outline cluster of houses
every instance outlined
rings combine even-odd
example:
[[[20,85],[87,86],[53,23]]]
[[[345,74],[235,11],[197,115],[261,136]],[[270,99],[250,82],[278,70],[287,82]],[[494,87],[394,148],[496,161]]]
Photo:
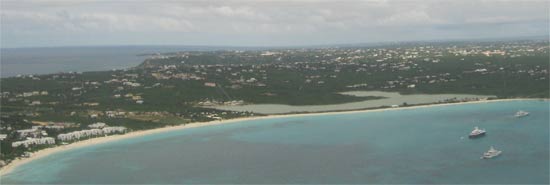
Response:
[[[37,128],[30,128],[32,129],[27,129],[17,130],[17,136],[20,138],[25,138],[29,137],[34,138],[43,136],[47,136],[47,133],[43,130],[41,130]]]
[[[105,111],[105,115],[109,118],[125,118],[127,114],[127,112],[121,111]]]
[[[142,85],[140,83],[134,82],[123,82],[123,85],[128,86],[135,87],[139,87]]]
[[[38,124],[40,125],[38,125],[32,126],[32,129],[37,129],[35,130],[42,129],[52,129],[59,130],[67,128],[77,127],[81,124],[79,124],[72,122],[49,122],[45,123],[41,122],[33,121],[33,123]]]
[[[151,73],[151,76],[158,80],[176,79],[185,80],[203,80],[204,78],[196,74],[192,73],[184,73],[186,72],[177,73],[167,70],[169,69],[163,68],[162,69],[155,72]]]
[[[134,112],[116,111],[105,111],[91,110],[87,110],[87,112],[85,113],[88,117],[93,118],[95,119],[100,117],[115,118],[124,118],[128,115],[133,115],[134,113]],[[74,116],[78,114],[75,112],[71,112],[71,116]]]
[[[404,78],[405,77],[398,78],[394,80],[390,80],[386,81],[387,82],[380,87],[380,88],[384,89],[399,88],[415,88],[420,84],[426,84],[443,83],[456,81],[457,79],[454,77],[449,73],[438,73],[440,74],[426,75],[420,75]]]
[[[9,96],[12,94],[9,92],[1,92],[0,94],[0,98],[8,98],[8,101],[11,102],[17,101],[22,99],[29,105],[33,106],[43,104],[39,101],[37,100],[33,100],[25,99],[35,96],[45,96],[49,95],[48,91],[33,91],[31,92],[26,92],[18,93],[14,93],[13,96]]]
[[[15,94],[15,97],[24,97],[41,96],[45,96],[49,95],[48,91],[34,91],[30,92],[26,92],[20,93]]]
[[[88,111],[87,114],[90,118],[101,118],[99,117],[108,118],[124,118],[133,117],[138,116],[136,117],[143,116],[164,116],[168,114],[167,112],[149,111],[130,111],[128,112],[120,110],[112,111],[114,110],[108,110],[106,111]],[[70,115],[76,115],[76,113],[72,114]]]
[[[499,45],[475,46],[474,47],[468,46],[460,46],[462,47],[457,46],[446,48],[448,52],[457,56],[464,56],[481,55],[489,57],[494,56],[506,56],[512,58],[522,56],[532,56],[536,52],[548,52],[549,45],[535,41],[531,42],[519,43],[503,43]]]
[[[138,104],[143,104],[144,102],[143,98],[141,96],[132,94],[133,93],[128,93],[123,96],[124,98],[128,98],[128,100],[132,101],[136,101],[134,102]],[[117,99],[122,97],[122,95],[120,94],[116,94],[112,96]]]
[[[267,86],[267,71],[278,70],[282,69],[299,71],[309,75],[302,76],[305,84],[312,84],[323,87],[331,78],[337,78],[339,73],[347,73],[351,72],[362,73],[387,72],[395,72],[412,70],[423,71],[419,62],[438,63],[442,62],[440,57],[450,54],[462,56],[489,56],[514,54],[515,55],[529,55],[547,46],[535,43],[526,43],[520,44],[513,43],[507,44],[481,46],[461,45],[452,45],[444,47],[431,45],[397,48],[332,48],[316,49],[269,51],[242,53],[235,51],[228,51],[218,55],[222,58],[226,55],[237,55],[242,58],[257,58],[277,56],[280,62],[268,63],[259,63],[251,65],[235,64],[231,63],[225,64],[184,64],[188,67],[183,71],[175,65],[159,65],[152,69],[151,75],[157,79],[187,79],[204,80],[204,87],[217,87],[223,85],[212,82],[207,79],[208,75],[224,73],[230,83],[227,87],[237,89],[247,86],[263,87]],[[371,83],[368,87],[385,89],[402,88],[415,88],[422,84],[444,83],[456,81],[458,73],[451,76],[447,74],[430,74],[430,76],[420,76],[391,80],[384,84]],[[199,55],[203,53],[187,53],[183,55],[177,54],[167,54],[165,58],[185,60],[194,55]],[[306,53],[315,57],[294,61],[288,59],[297,53]],[[471,71],[482,74],[491,73],[491,68],[479,68]],[[349,88],[367,87],[366,83],[348,84]],[[537,74],[537,69],[528,74]],[[519,44],[518,48],[511,47]]]
[[[108,126],[106,123],[100,122],[99,122],[92,124],[88,125],[89,128],[94,129],[101,129]]]

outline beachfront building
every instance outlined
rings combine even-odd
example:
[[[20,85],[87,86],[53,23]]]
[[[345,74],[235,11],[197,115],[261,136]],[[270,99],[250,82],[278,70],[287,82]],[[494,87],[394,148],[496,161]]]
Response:
[[[71,141],[89,137],[106,135],[111,134],[124,133],[128,130],[124,127],[119,126],[117,127],[104,127],[100,129],[99,128],[93,129],[76,131],[64,134],[59,134],[56,138],[62,141]]]
[[[30,146],[31,145],[40,145],[55,144],[55,139],[52,137],[43,137],[41,138],[32,138],[22,141],[20,141],[12,142],[12,147],[18,147],[22,145],[26,147]]]

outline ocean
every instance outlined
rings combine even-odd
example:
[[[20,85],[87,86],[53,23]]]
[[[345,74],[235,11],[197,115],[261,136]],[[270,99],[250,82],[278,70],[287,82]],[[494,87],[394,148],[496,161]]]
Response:
[[[227,47],[191,46],[96,46],[92,47],[61,47],[39,48],[0,48],[0,77],[12,77],[18,75],[41,74],[48,74],[62,72],[75,72],[102,71],[116,69],[123,69],[136,66],[143,62],[146,58],[145,54],[161,53],[181,51],[203,51],[231,49]]]
[[[311,115],[243,121],[227,124],[177,130],[69,150],[38,159],[17,168],[1,178],[2,184],[204,184],[228,183],[233,184],[355,184],[432,184],[549,184],[549,124],[549,101],[529,100],[440,106],[383,111],[321,115]],[[485,160],[479,158],[491,146],[503,151],[500,157]],[[476,126],[487,129],[487,136],[476,139],[468,139],[467,135]],[[513,117],[517,110],[529,111],[531,115],[521,118]]]

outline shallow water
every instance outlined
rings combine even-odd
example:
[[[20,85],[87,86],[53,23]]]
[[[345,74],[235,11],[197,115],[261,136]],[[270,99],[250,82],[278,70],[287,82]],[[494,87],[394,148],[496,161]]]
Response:
[[[435,107],[360,113],[292,117],[247,121],[222,125],[178,130],[71,150],[36,160],[14,169],[12,173],[2,177],[2,184],[19,183],[23,184],[36,183],[65,184],[85,183],[90,184],[134,184],[138,183],[159,184],[202,183],[316,183],[397,183],[489,184],[514,183],[518,184],[549,183],[549,102],[534,100],[441,106]],[[490,146],[502,150],[503,154],[496,159],[484,160],[479,158]],[[467,135],[475,125],[488,130],[487,136],[477,139],[468,139]],[[519,110],[529,111],[532,115],[522,118],[516,118],[512,115]]]

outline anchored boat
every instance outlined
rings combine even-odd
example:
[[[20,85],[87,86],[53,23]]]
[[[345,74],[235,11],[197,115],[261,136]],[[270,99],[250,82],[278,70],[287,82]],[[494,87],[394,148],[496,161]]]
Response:
[[[499,156],[502,152],[503,151],[496,150],[492,145],[489,150],[483,154],[484,155],[480,158],[483,159],[489,159]]]
[[[486,130],[484,129],[479,129],[477,126],[473,128],[475,129],[469,134],[469,138],[475,138],[485,136],[486,132]]]
[[[521,111],[516,112],[515,117],[519,117],[517,118],[528,116],[529,114],[530,113],[525,111],[519,110]]]

